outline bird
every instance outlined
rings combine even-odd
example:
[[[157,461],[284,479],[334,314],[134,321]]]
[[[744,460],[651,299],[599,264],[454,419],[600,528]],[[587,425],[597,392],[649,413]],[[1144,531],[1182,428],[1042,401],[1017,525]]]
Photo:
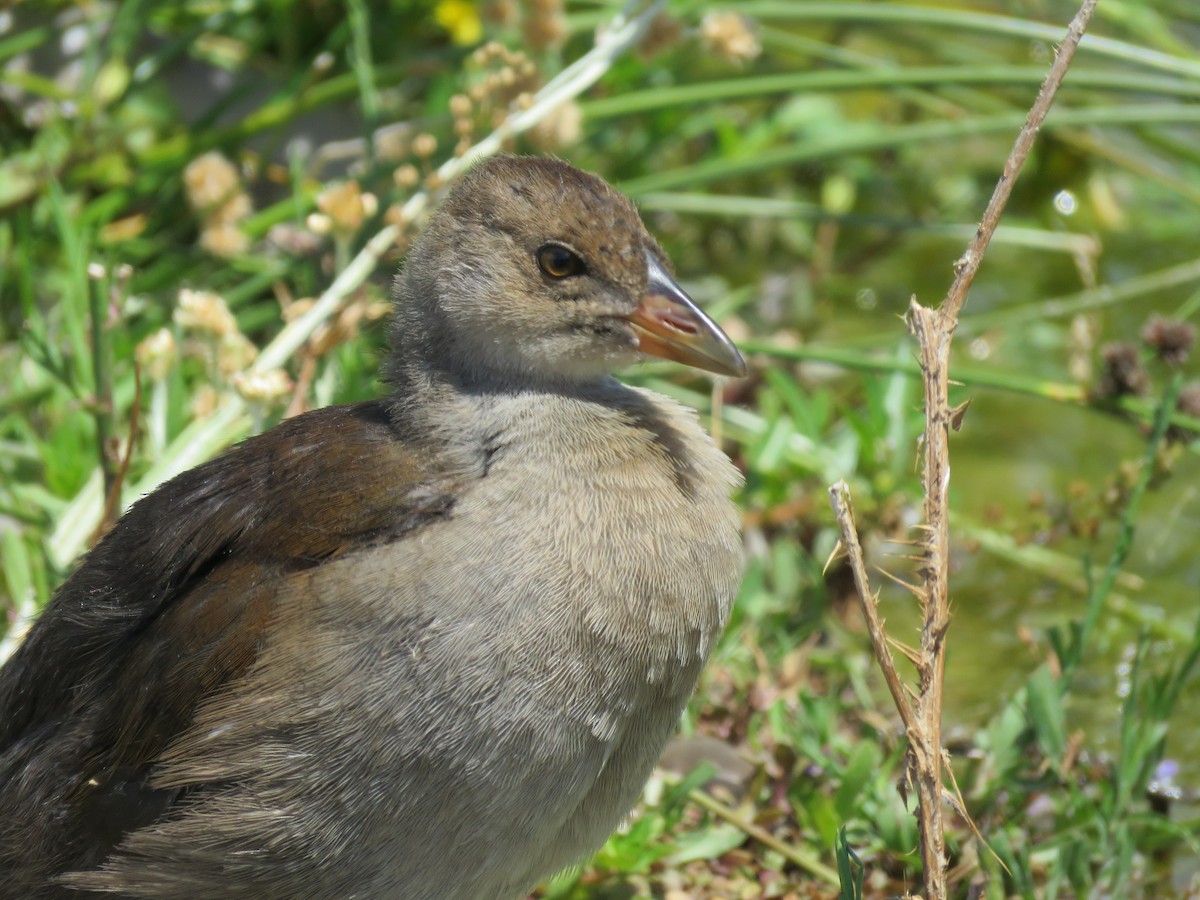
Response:
[[[132,505],[68,577],[0,673],[0,897],[29,898],[508,900],[588,856],[629,815],[730,616],[742,569],[737,469],[708,436],[694,410],[613,377],[616,371],[651,356],[732,377],[746,374],[745,361],[727,336],[685,293],[631,201],[602,179],[554,158],[501,156],[476,164],[446,196],[401,264],[379,399],[297,415],[170,480]]]

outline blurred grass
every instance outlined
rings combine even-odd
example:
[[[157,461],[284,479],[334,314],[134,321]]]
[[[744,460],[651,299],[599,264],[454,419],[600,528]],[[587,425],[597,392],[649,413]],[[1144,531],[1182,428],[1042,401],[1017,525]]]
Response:
[[[823,568],[835,542],[824,486],[848,479],[873,561],[902,576],[920,497],[914,464],[920,421],[913,355],[900,320],[913,293],[928,305],[942,294],[1073,6],[1053,0],[1000,4],[746,2],[729,7],[679,0],[645,47],[618,60],[581,102],[514,143],[517,152],[556,152],[633,193],[691,289],[753,357],[753,378],[721,386],[721,435],[746,474],[747,574],[736,613],[683,730],[725,739],[755,764],[755,774],[725,806],[688,804],[696,778],[649,793],[643,816],[581,871],[559,878],[547,896],[837,896],[819,880],[837,870],[866,897],[900,893],[919,876],[914,823],[897,791],[902,750],[839,566]],[[309,344],[267,361],[295,386],[258,396],[239,379],[311,297],[320,296],[465,136],[477,140],[531,91],[583,54],[618,4],[570,2],[559,40],[523,26],[529,3],[247,1],[236,5],[147,1],[120,5],[26,3],[0,12],[0,601],[15,628],[46,601],[84,544],[132,438],[122,503],[292,410],[377,396],[382,309],[401,240]],[[1199,402],[1184,376],[1182,410],[1163,408],[1164,385],[1182,377],[1138,341],[1150,313],[1192,319],[1200,302],[1195,236],[1200,230],[1200,18],[1188,4],[1103,2],[964,312],[953,376],[973,403],[954,448],[956,548],[948,721],[956,773],[971,813],[1004,869],[955,817],[949,844],[958,896],[1185,896],[1200,867],[1194,686],[1197,498]],[[1145,368],[1145,394],[1105,395],[1106,343],[1130,341]],[[711,386],[671,367],[647,366],[628,377],[711,412]],[[181,290],[218,295],[237,326],[214,332],[180,320]],[[911,621],[911,600],[890,586],[883,593],[897,638]],[[1095,591],[1091,559],[1110,560],[1120,594]],[[1145,436],[1156,417],[1167,431],[1148,446]],[[748,836],[762,829],[794,855]],[[469,115],[451,112],[456,94],[469,96]],[[165,330],[173,356],[150,342]],[[491,39],[508,50],[475,52]]]

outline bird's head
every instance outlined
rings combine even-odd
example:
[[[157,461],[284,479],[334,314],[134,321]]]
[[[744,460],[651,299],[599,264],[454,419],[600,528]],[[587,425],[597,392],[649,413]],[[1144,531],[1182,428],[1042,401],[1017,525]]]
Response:
[[[400,307],[392,342],[400,353],[406,345],[404,330],[424,331],[431,350],[464,375],[505,382],[588,380],[604,376],[649,354],[725,375],[745,375],[745,362],[728,338],[676,284],[663,250],[647,232],[631,202],[600,179],[555,159],[499,157],[480,164],[452,191],[410,253],[396,287]]]

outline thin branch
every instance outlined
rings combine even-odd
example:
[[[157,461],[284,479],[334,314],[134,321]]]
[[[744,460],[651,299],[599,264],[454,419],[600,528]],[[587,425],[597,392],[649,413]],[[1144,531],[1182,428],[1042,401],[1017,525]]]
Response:
[[[750,821],[702,790],[694,789],[688,795],[691,801],[731,824],[755,840],[778,853],[789,861],[825,882],[837,886],[839,881],[837,872],[820,862],[816,855],[782,841],[763,828]]]
[[[1131,490],[1118,524],[1118,534],[1111,554],[1099,579],[1090,588],[1084,617],[1070,644],[1066,657],[1062,661],[1061,690],[1065,694],[1082,661],[1086,649],[1115,587],[1122,568],[1132,548],[1135,522],[1142,499],[1155,475],[1157,458],[1166,440],[1171,411],[1175,409],[1183,381],[1183,373],[1176,370],[1163,393],[1153,425],[1144,450],[1137,479]]]
[[[1098,0],[1084,0],[1057,52],[1056,57],[1010,153],[981,221],[978,231],[965,253],[956,264],[956,277],[946,297],[942,311],[946,317],[956,317],[964,302],[1021,169],[1045,120],[1085,31]]]
[[[844,480],[840,480],[829,488],[830,501],[841,532],[841,542],[849,562],[873,649],[896,707],[900,714],[906,733],[912,733],[916,728],[916,720],[890,650],[883,620],[878,615],[877,596],[870,585],[854,518],[849,488]]]
[[[141,366],[135,358],[134,363],[134,378],[135,392],[130,411],[129,436],[112,484],[107,493],[105,504],[99,523],[91,538],[91,543],[96,543],[116,520],[118,501],[131,461],[138,432],[142,398],[142,389]]]
[[[108,315],[108,287],[99,283],[108,274],[102,266],[88,265],[88,279],[85,283],[88,296],[90,327],[89,334],[92,354],[93,390],[92,414],[96,431],[96,449],[105,492],[111,492],[116,480],[115,462],[110,453],[110,440],[113,428],[114,410],[111,373],[111,346],[106,334]]]
[[[945,900],[947,893],[942,806],[944,794],[941,725],[945,662],[945,640],[950,621],[948,591],[949,526],[948,497],[950,471],[948,442],[950,429],[958,429],[967,407],[949,408],[949,350],[960,311],[1019,174],[1057,93],[1098,0],[1084,0],[1017,138],[973,240],[955,266],[955,278],[940,309],[929,309],[911,300],[907,324],[920,345],[919,363],[923,378],[926,425],[922,442],[924,457],[923,485],[925,498],[919,566],[924,589],[907,586],[920,600],[924,613],[920,647],[915,660],[918,674],[915,715],[908,701],[908,688],[899,680],[866,577],[844,482],[833,485],[830,495],[849,556],[875,653],[904,724],[908,743],[908,777],[916,788],[926,900]]]
[[[1066,73],[1097,0],[1085,0],[1072,23],[1016,141],[981,220],[977,234],[956,266],[956,276],[939,310],[922,307],[913,298],[909,311],[909,328],[918,341],[923,378],[926,425],[924,436],[924,514],[925,536],[921,569],[924,579],[924,619],[920,644],[921,655],[917,709],[918,733],[909,737],[912,741],[926,898],[930,900],[946,900],[944,829],[942,819],[943,779],[941,726],[945,664],[945,641],[950,621],[948,585],[949,533],[949,431],[962,420],[949,405],[949,354],[958,315],[1014,185]]]

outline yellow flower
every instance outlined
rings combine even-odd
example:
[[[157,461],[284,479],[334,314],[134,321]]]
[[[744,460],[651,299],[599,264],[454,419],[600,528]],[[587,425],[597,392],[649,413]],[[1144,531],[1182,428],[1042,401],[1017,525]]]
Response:
[[[434,12],[436,21],[450,32],[453,42],[460,45],[469,45],[477,43],[482,37],[483,31],[482,22],[475,3],[464,0],[439,0]]]

